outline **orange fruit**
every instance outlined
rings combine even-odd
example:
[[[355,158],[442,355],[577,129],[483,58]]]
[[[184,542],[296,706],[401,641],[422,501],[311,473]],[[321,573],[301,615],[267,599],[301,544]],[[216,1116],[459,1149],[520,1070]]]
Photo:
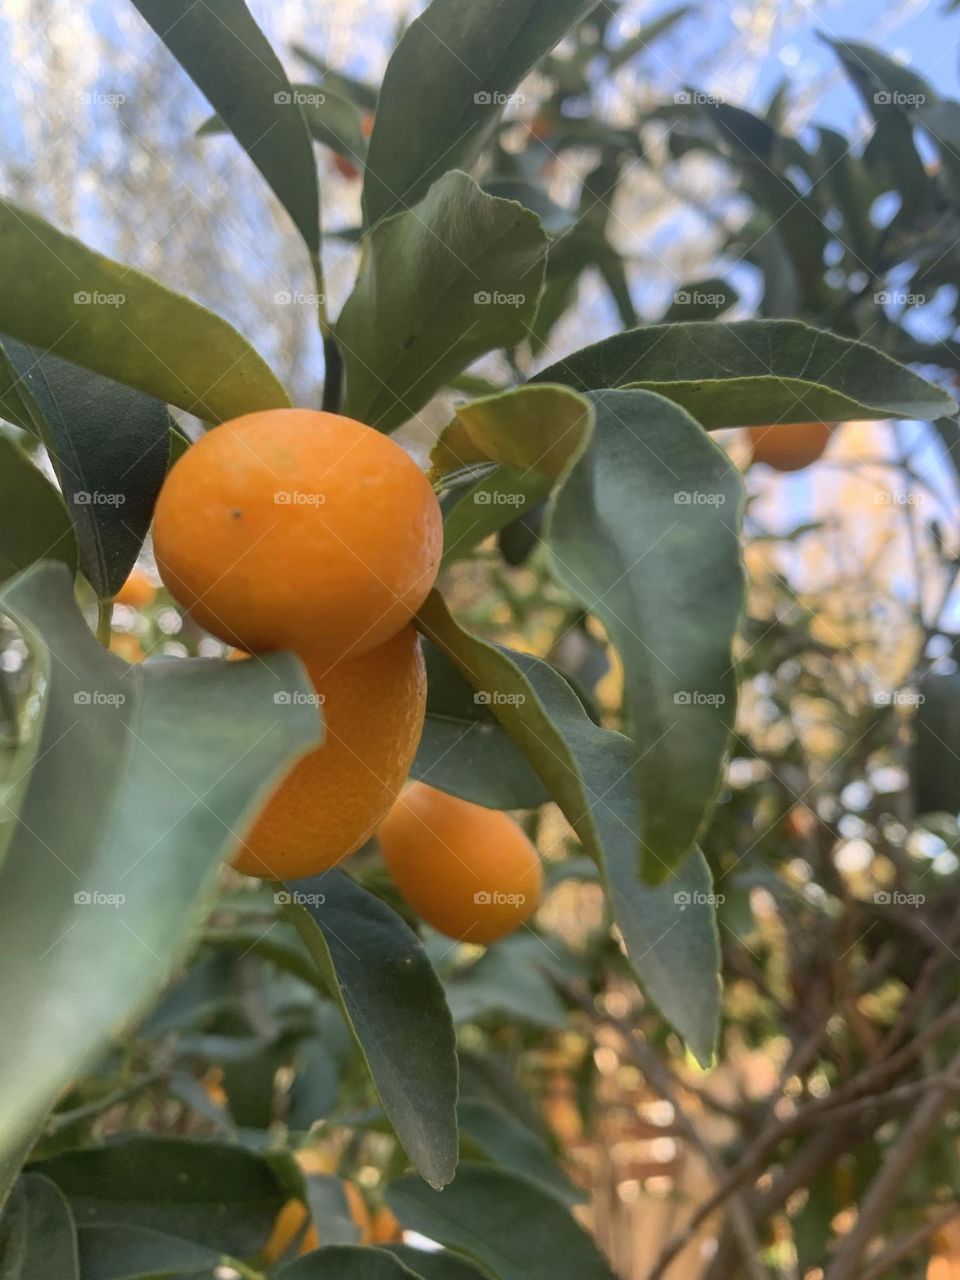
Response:
[[[799,470],[815,462],[825,451],[834,425],[818,422],[779,424],[768,426],[755,426],[747,429],[752,448],[752,462],[763,462],[775,470],[786,472]]]
[[[179,458],[165,481],[156,506],[154,544],[160,574],[172,595],[207,629],[229,644],[254,652],[282,648],[335,661],[369,651],[400,632],[423,601],[435,580],[443,542],[440,509],[428,480],[407,453],[389,437],[351,419],[336,414],[300,409],[277,409],[249,414],[213,428]]]
[[[381,1205],[374,1213],[372,1219],[372,1243],[379,1244],[398,1242],[403,1239],[403,1229],[393,1213],[386,1205]]]
[[[246,874],[273,879],[301,878],[327,870],[363,844],[372,834],[402,788],[420,740],[425,712],[426,676],[419,638],[409,626],[378,649],[334,665],[308,659],[307,668],[322,703],[325,742],[298,762],[266,804],[235,855],[233,865]]]
[[[380,826],[379,844],[395,884],[408,904],[432,927],[461,942],[488,943],[512,933],[536,911],[542,891],[542,870],[536,849],[516,822],[503,812],[482,807],[416,782],[408,787]]]
[[[341,175],[349,179],[354,179],[360,176],[359,170],[349,158],[334,152],[333,161],[335,167]],[[364,112],[361,125],[362,131],[365,137],[369,138],[372,132],[375,118],[373,112]]]
[[[152,603],[156,595],[156,587],[145,572],[138,567],[134,567],[130,574],[115,596],[115,602],[124,605],[136,608],[145,608]]]
[[[272,1233],[261,1255],[264,1262],[273,1264],[286,1254],[296,1240],[300,1241],[297,1253],[302,1255],[320,1247],[319,1233],[316,1226],[310,1219],[309,1211],[301,1200],[294,1198],[287,1201],[280,1210],[274,1222]],[[370,1213],[362,1194],[356,1185],[345,1180],[341,1180],[350,1215],[359,1231],[358,1244],[367,1245],[374,1241]]]
[[[140,640],[136,635],[115,630],[111,632],[109,650],[129,663],[138,663],[144,660],[146,655]]]

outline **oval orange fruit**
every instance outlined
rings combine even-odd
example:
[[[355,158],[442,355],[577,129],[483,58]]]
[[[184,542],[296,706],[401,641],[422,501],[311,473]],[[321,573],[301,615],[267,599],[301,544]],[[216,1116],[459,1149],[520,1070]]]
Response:
[[[783,472],[790,472],[802,469],[812,464],[824,453],[830,438],[834,424],[818,422],[809,422],[750,427],[748,432],[752,450],[752,461],[764,463],[774,469]]]

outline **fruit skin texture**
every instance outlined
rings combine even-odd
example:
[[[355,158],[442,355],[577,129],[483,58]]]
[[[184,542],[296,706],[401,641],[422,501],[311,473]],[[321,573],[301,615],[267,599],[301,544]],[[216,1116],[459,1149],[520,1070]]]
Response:
[[[156,588],[146,572],[135,566],[115,597],[115,603],[136,608],[145,608],[153,602],[156,596]]]
[[[752,448],[752,462],[764,462],[773,469],[784,472],[800,470],[816,461],[825,451],[833,429],[833,424],[811,422],[768,426],[756,426],[749,428],[749,437]]]
[[[407,624],[434,584],[442,548],[442,524],[439,506],[429,483],[414,461],[391,438],[351,419],[322,411],[277,409],[246,415],[213,428],[178,459],[164,483],[156,507],[153,538],[157,563],[167,588],[198,622],[224,641],[253,652],[287,648],[335,661],[367,652],[388,640]]]
[[[381,825],[378,836],[384,859],[403,898],[423,920],[452,939],[487,944],[514,932],[536,911],[542,891],[542,868],[535,848],[517,823],[503,812],[487,809],[415,781],[404,792]]]
[[[426,699],[426,674],[418,634],[408,626],[379,649],[333,666],[314,659],[305,662],[315,689],[323,697],[324,743],[298,762],[266,804],[233,858],[233,865],[243,873],[269,879],[301,878],[329,869],[370,838],[404,785],[422,733]]]

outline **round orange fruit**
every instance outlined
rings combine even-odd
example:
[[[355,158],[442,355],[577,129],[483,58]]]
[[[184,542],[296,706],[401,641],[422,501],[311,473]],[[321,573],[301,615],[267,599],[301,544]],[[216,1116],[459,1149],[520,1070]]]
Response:
[[[407,453],[389,437],[351,419],[335,414],[299,409],[279,409],[249,414],[213,428],[178,459],[163,485],[155,511],[154,544],[158,567],[168,589],[198,622],[222,640],[251,652],[290,648],[301,654],[336,660],[368,652],[400,632],[423,601],[435,581],[443,544],[440,509],[428,480]]]
[[[152,603],[156,595],[156,587],[147,574],[140,567],[135,567],[131,572],[115,596],[115,602],[122,605],[138,608],[145,608]]]
[[[414,911],[433,928],[461,942],[488,943],[514,932],[536,911],[542,891],[542,869],[536,849],[516,822],[506,814],[482,807],[416,782],[407,788],[381,825],[378,834],[382,854],[399,891]]]
[[[748,432],[752,450],[752,461],[764,463],[774,469],[783,472],[791,472],[805,468],[821,457],[827,447],[834,424],[818,422],[809,422],[750,427]]]
[[[271,879],[297,879],[329,869],[371,837],[403,786],[418,745],[424,721],[426,690],[425,668],[417,632],[410,625],[376,650],[334,665],[308,658],[306,665],[319,699],[325,726],[324,743],[299,761],[267,802],[234,856],[233,865],[246,874]]]

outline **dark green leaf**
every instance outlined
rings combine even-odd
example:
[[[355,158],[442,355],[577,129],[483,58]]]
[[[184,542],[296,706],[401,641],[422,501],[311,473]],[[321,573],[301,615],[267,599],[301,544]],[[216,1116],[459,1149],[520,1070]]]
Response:
[[[440,1193],[408,1176],[391,1185],[387,1195],[389,1204],[403,1225],[470,1257],[500,1280],[614,1280],[614,1275],[596,1245],[555,1198],[525,1179],[487,1166],[466,1163],[461,1165],[456,1180]]]
[[[135,6],[202,92],[249,155],[295,223],[312,256],[320,253],[319,195],[315,161],[307,127],[288,78],[273,49],[242,0],[133,0]]]
[[[221,1262],[222,1254],[218,1251],[178,1237],[140,1226],[112,1224],[84,1226],[78,1234],[82,1280],[164,1280],[167,1276],[173,1280],[198,1271],[210,1270]]]
[[[0,1280],[80,1280],[75,1223],[69,1205],[57,1186],[45,1177],[29,1172],[19,1179],[7,1203],[0,1225]]]
[[[713,802],[737,700],[731,646],[745,601],[739,535],[743,483],[727,455],[680,407],[644,391],[609,391],[593,396],[597,422],[591,442],[556,494],[545,533],[554,574],[603,623],[621,655],[625,672],[625,702],[631,734],[639,751],[640,839],[646,871],[657,880],[687,854]]]
[[[413,778],[477,804],[499,809],[535,808],[550,798],[542,783],[484,701],[439,648],[425,641],[424,645],[428,682],[427,710],[423,733],[411,773]]]
[[[441,985],[417,937],[396,913],[341,872],[331,871],[313,878],[290,882],[290,913],[332,993],[336,996],[365,1058],[385,1111],[413,1163],[432,1185],[443,1186],[453,1177],[456,1166],[456,1118],[457,1068],[453,1027]]]
[[[368,235],[357,282],[340,315],[337,331],[343,350],[346,375],[345,413],[387,432],[413,416],[448,380],[485,352],[520,342],[534,318],[543,277],[546,238],[535,215],[515,203],[488,196],[465,174],[453,171],[436,183],[417,207],[381,223]]]
[[[595,5],[596,0],[435,0],[410,24],[389,61],[382,84],[376,121],[371,139],[363,198],[366,224],[370,225],[421,200],[430,186],[449,170],[470,165],[522,77]]]
[[[36,757],[0,873],[0,931],[5,941],[0,1023],[17,1053],[4,1055],[0,1075],[3,1151],[24,1138],[81,1065],[133,1020],[167,980],[216,882],[218,863],[232,852],[243,826],[289,763],[316,742],[320,725],[301,664],[289,654],[270,655],[255,663],[174,660],[130,668],[98,646],[73,602],[72,580],[63,566],[44,564],[14,579],[0,594],[0,607],[20,626],[46,688],[30,743]],[[278,687],[298,694],[280,708],[273,699]]]
[[[957,411],[954,401],[941,390],[870,346],[821,331],[791,319],[645,326],[590,345],[536,375],[533,381],[561,383],[582,391],[613,387],[637,387],[658,392],[686,408],[707,429],[788,422],[889,418],[934,419]]]
[[[739,295],[736,289],[722,278],[709,278],[703,280],[688,282],[675,292],[671,304],[663,316],[664,323],[698,321],[714,319],[739,301]]]
[[[474,1099],[461,1100],[458,1111],[461,1129],[485,1156],[500,1167],[522,1174],[542,1187],[568,1206],[583,1201],[584,1195],[570,1181],[558,1166],[549,1148],[542,1138],[507,1112],[486,1102]]]
[[[116,263],[57,230],[31,212],[0,199],[0,265],[6,283],[0,297],[0,332],[79,364],[213,422],[256,410],[289,405],[289,397],[267,365],[239,333],[220,317],[130,267]]]
[[[911,772],[917,810],[921,813],[940,811],[955,814],[960,813],[960,672],[940,673],[929,673],[921,682],[918,691],[922,698],[917,708],[911,757]]]
[[[386,1247],[422,1280],[487,1280],[486,1275],[464,1259],[445,1251],[428,1251],[404,1245],[395,1244]]]
[[[0,344],[0,359],[5,358],[21,380],[18,391],[32,400],[34,423],[54,466],[77,535],[82,570],[100,598],[111,597],[120,589],[137,559],[152,518],[154,504],[167,470],[172,419],[164,402],[51,355],[41,353],[10,339]]]
[[[42,559],[62,561],[73,574],[78,562],[76,540],[68,512],[60,495],[20,447],[6,436],[0,436],[0,583]]]
[[[616,922],[622,933],[629,959],[640,982],[704,1065],[711,1061],[719,1017],[719,949],[708,870],[701,854],[692,855],[669,881],[654,890],[637,879],[636,751],[627,738],[594,725],[571,687],[552,667],[537,658],[501,649],[458,628],[439,595],[434,593],[419,612],[423,631],[448,654],[471,684],[508,695],[492,705],[495,714],[524,752],[603,873]]]
[[[314,1251],[283,1268],[279,1274],[280,1280],[417,1280],[416,1275],[392,1252],[378,1248],[335,1246]]]
[[[275,1218],[289,1194],[266,1160],[242,1147],[211,1142],[150,1136],[131,1136],[110,1140],[104,1145],[58,1155],[35,1166],[62,1190],[80,1226],[113,1226],[136,1227],[182,1238],[244,1258],[265,1245]]]

